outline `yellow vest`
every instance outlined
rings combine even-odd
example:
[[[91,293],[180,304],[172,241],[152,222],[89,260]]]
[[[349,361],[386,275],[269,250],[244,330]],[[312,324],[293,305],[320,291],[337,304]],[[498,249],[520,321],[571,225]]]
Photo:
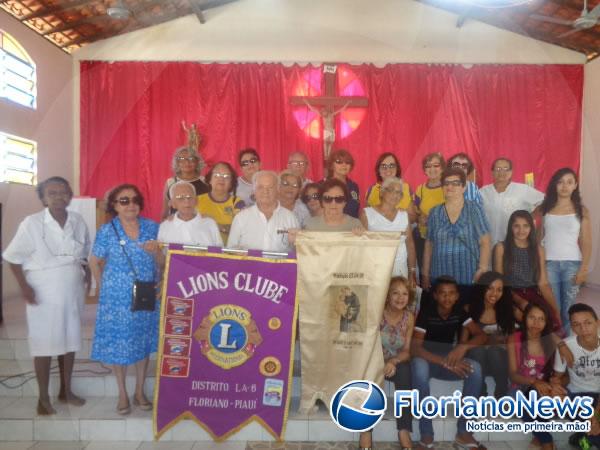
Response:
[[[214,201],[208,192],[197,197],[197,208],[201,215],[201,216],[210,217],[216,222],[219,227],[223,241],[226,244],[231,224],[235,215],[245,206],[243,201],[231,194],[227,201],[221,202]]]

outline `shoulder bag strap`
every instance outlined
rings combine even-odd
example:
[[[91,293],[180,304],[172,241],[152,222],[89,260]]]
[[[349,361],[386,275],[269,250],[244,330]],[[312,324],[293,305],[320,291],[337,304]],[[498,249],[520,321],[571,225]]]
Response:
[[[111,225],[117,237],[120,246],[122,250],[126,257],[127,260],[137,280],[138,277],[137,272],[128,254],[125,249],[125,241],[121,239],[112,219],[111,221]]]

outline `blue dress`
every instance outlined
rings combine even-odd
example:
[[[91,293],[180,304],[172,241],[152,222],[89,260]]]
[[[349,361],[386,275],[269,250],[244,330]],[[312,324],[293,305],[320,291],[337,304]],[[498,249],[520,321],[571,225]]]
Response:
[[[131,312],[133,283],[136,278],[119,243],[124,241],[126,251],[137,273],[137,278],[142,281],[151,281],[156,279],[156,268],[153,256],[142,249],[142,242],[157,239],[158,224],[148,219],[139,217],[139,240],[132,240],[126,234],[118,217],[102,226],[97,233],[92,252],[95,257],[105,260],[95,328],[91,358],[107,364],[129,365],[143,359],[156,350],[158,337],[159,304],[153,312],[143,311]],[[115,232],[110,222],[115,225],[119,238]]]

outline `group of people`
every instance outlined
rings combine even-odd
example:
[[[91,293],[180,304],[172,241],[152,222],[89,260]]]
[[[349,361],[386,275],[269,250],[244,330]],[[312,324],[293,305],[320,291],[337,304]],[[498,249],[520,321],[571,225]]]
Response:
[[[130,311],[133,282],[160,282],[164,258],[162,243],[260,250],[285,254],[293,248],[298,231],[396,232],[400,237],[392,272],[392,280],[381,327],[386,376],[401,386],[412,386],[427,394],[429,378],[465,379],[465,394],[478,395],[484,392],[483,376],[494,376],[496,397],[516,388],[565,393],[562,360],[553,357],[557,347],[568,361],[578,352],[577,345],[600,354],[600,342],[589,337],[598,331],[596,314],[584,305],[574,305],[579,286],[585,281],[591,255],[591,230],[588,210],[582,205],[576,172],[568,168],[560,169],[551,178],[545,195],[529,186],[512,181],[512,160],[498,157],[491,166],[494,183],[479,189],[472,180],[473,162],[462,152],[446,160],[438,153],[426,154],[421,164],[427,180],[413,191],[403,179],[399,159],[391,152],[380,154],[374,168],[376,183],[368,189],[363,210],[358,186],[350,177],[355,161],[350,151],[334,150],[326,161],[326,179],[316,183],[308,179],[309,161],[303,152],[290,153],[285,171],[262,170],[260,155],[254,148],[243,149],[238,153],[239,177],[230,162],[215,162],[202,177],[204,162],[194,149],[181,147],[173,154],[173,175],[165,184],[161,225],[141,216],[145,200],[137,186],[124,183],[108,192],[105,209],[112,218],[98,230],[93,246],[81,215],[66,210],[73,193],[66,179],[54,176],[36,186],[44,210],[24,219],[2,257],[9,262],[27,302],[30,347],[39,386],[38,414],[54,414],[48,393],[50,358],[60,354],[61,388],[59,399],[78,406],[85,401],[71,391],[70,383],[75,352],[80,348],[80,319],[86,285],[93,274],[100,293],[91,358],[113,366],[119,389],[118,412],[125,415],[132,411],[125,383],[127,366],[135,364],[136,382],[133,405],[145,410],[153,409],[143,390],[150,354],[157,349],[158,311]],[[466,449],[482,448],[459,420],[456,444]],[[422,420],[420,450],[432,448],[433,432],[430,421]],[[410,420],[404,418],[398,423],[401,446],[410,449]],[[579,332],[582,314],[592,316],[596,331]],[[411,306],[417,284],[424,289],[417,315]],[[371,447],[371,435],[364,433],[360,439],[361,448]],[[600,392],[600,374],[596,374],[595,393]],[[576,337],[563,340],[571,327]],[[545,435],[538,442],[548,445]]]
[[[515,397],[518,390],[527,395],[534,389],[540,396],[565,397],[589,396],[593,398],[595,410],[589,433],[577,433],[570,438],[571,444],[578,446],[581,438],[586,438],[591,445],[600,446],[600,325],[596,311],[585,303],[574,303],[567,311],[572,334],[563,340],[555,330],[553,315],[546,303],[533,301],[527,305],[518,320],[513,313],[511,293],[502,274],[489,270],[480,276],[472,297],[466,302],[461,302],[459,286],[454,277],[440,276],[434,282],[431,290],[433,301],[420,307],[418,313],[414,313],[415,295],[410,281],[401,276],[391,279],[380,330],[385,363],[384,376],[394,383],[396,390],[418,389],[421,399],[430,395],[430,378],[463,382],[462,395],[474,397],[488,396],[485,376],[492,376],[495,386],[492,396],[498,399],[508,395]],[[455,448],[465,450],[486,449],[467,429],[467,420],[461,416],[457,423],[457,431],[454,443]],[[406,406],[397,420],[398,438],[403,449],[412,448],[411,434],[413,417]],[[420,439],[416,448],[423,450],[434,448],[434,432],[431,419],[419,418]],[[545,450],[554,450],[553,436],[547,432],[533,432],[533,443]],[[372,434],[361,432],[359,448],[364,449],[372,448]],[[533,421],[532,417],[526,416],[522,420]]]

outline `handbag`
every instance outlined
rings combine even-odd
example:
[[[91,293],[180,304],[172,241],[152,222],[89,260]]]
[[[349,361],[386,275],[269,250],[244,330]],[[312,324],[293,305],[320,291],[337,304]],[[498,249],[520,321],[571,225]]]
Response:
[[[121,239],[113,222],[111,220],[111,224],[116,235],[119,240],[120,245],[132,270],[136,277],[133,286],[131,308],[131,312],[142,311],[155,311],[156,293],[155,281],[142,281],[137,279],[138,276],[134,266],[130,258],[125,249],[125,241]]]

